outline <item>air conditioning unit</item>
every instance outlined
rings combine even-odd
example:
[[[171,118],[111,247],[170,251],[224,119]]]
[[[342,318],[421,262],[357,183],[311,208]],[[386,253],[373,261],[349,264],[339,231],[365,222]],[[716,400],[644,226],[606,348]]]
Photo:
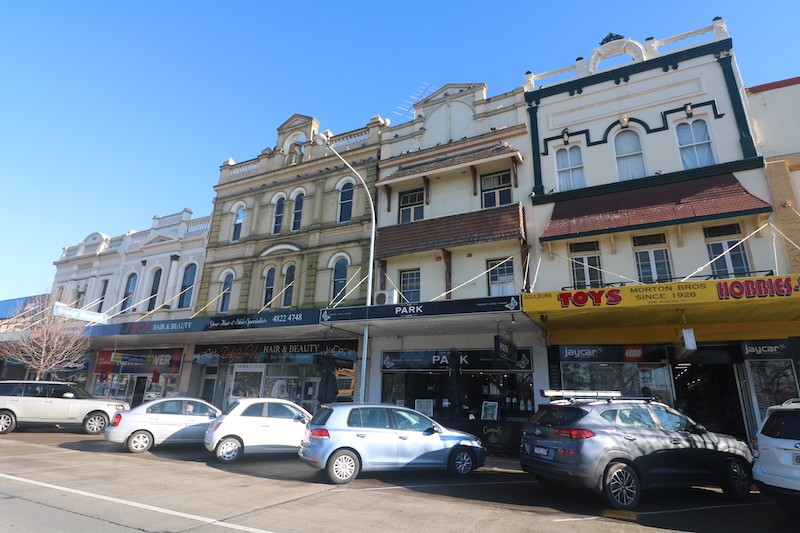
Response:
[[[376,291],[374,297],[374,305],[391,305],[399,303],[400,297],[399,292],[393,289],[391,290],[386,290]]]

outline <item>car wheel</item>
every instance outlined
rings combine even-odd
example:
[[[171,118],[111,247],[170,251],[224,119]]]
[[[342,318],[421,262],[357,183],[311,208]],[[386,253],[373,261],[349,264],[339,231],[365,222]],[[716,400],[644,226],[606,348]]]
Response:
[[[349,450],[341,450],[336,452],[329,458],[326,470],[330,481],[336,484],[346,484],[356,478],[360,470],[360,461],[357,455],[353,452]]]
[[[751,469],[749,464],[743,460],[738,458],[734,458],[726,463],[722,486],[723,491],[728,497],[740,500],[749,497],[752,480]]]
[[[603,490],[603,494],[608,504],[615,509],[626,510],[632,510],[637,506],[641,496],[641,486],[638,476],[632,467],[628,464],[616,462],[610,465],[606,471],[604,481]]]
[[[140,430],[131,434],[127,440],[127,449],[133,453],[141,453],[150,449],[153,444],[153,437],[148,431]]]
[[[97,413],[90,413],[84,421],[83,426],[84,431],[89,434],[95,435],[103,432],[108,424],[108,416],[104,413],[95,412]]]
[[[779,501],[775,503],[781,511],[790,517],[797,519],[800,519],[800,504],[796,503],[792,503],[784,501]]]
[[[219,442],[215,450],[216,457],[219,462],[226,463],[230,463],[239,459],[243,451],[243,444],[237,437],[226,437]]]
[[[12,412],[8,411],[0,411],[0,434],[8,433],[14,430],[16,426],[16,420],[15,416]]]
[[[471,475],[475,468],[475,461],[474,454],[469,449],[462,447],[457,447],[450,456],[448,467],[451,474],[457,477],[465,477]]]

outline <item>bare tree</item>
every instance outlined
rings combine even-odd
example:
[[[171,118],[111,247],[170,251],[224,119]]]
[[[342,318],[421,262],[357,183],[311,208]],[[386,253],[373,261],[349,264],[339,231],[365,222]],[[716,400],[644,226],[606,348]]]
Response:
[[[29,299],[25,305],[19,307],[11,318],[4,321],[4,333],[0,339],[0,359],[22,364],[34,372],[36,380],[55,372],[73,369],[82,365],[91,342],[89,337],[84,334],[84,324],[75,320],[52,314],[53,309],[48,297],[46,295]]]

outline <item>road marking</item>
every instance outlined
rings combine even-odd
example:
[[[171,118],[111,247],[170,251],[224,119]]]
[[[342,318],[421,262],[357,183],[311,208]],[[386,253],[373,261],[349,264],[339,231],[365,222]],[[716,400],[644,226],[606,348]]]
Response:
[[[387,490],[410,489],[441,487],[458,487],[465,486],[488,485],[501,485],[524,484],[529,484],[535,481],[527,480],[525,481],[508,481],[486,482],[476,482],[454,483],[445,484],[445,483],[430,484],[381,487],[353,488],[342,487],[342,488],[332,489],[328,492],[362,491],[378,491]]]
[[[209,518],[140,503],[102,495],[33,480],[0,473],[0,478],[5,478],[10,480],[83,496],[97,499],[150,511],[184,518],[201,522],[212,525],[250,533],[272,533],[270,531],[217,521],[217,519]]]
[[[552,521],[556,522],[560,522],[581,521],[587,521],[596,520],[600,517],[588,517],[584,518],[575,518],[555,519]]]
[[[728,508],[738,508],[750,506],[760,506],[771,505],[774,503],[770,501],[768,502],[764,502],[744,503],[734,504],[712,505],[707,506],[677,509],[657,511],[638,512],[637,515],[646,515],[669,514],[682,512],[686,512],[706,510],[712,510]]]

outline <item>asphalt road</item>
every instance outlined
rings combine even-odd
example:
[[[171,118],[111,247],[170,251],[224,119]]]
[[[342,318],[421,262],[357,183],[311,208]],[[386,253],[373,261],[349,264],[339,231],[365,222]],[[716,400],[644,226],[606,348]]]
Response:
[[[198,532],[246,531],[251,533],[306,531],[442,531],[647,532],[660,531],[711,532],[794,532],[799,529],[768,500],[755,491],[747,502],[731,502],[718,489],[698,487],[686,490],[659,491],[646,494],[636,514],[615,513],[605,508],[597,496],[584,491],[548,490],[529,475],[518,470],[516,461],[494,458],[467,480],[458,480],[442,472],[388,473],[366,473],[347,486],[330,485],[323,474],[301,463],[294,454],[247,457],[233,464],[221,465],[201,446],[160,447],[143,454],[130,454],[120,446],[105,442],[102,437],[55,429],[29,429],[0,436],[0,530],[22,533],[48,531],[94,533],[145,531]]]

